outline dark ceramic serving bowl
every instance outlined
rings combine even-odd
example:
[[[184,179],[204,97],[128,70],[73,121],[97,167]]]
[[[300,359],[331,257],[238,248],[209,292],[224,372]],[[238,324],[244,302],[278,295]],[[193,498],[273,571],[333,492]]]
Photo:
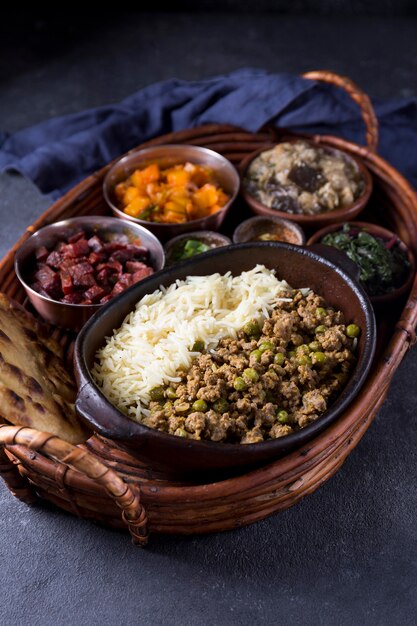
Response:
[[[273,461],[281,455],[302,445],[322,431],[338,418],[357,394],[364,381],[370,368],[375,348],[376,332],[372,307],[364,291],[351,276],[338,266],[311,250],[289,244],[268,242],[243,244],[213,250],[186,262],[164,270],[132,287],[101,309],[84,327],[78,336],[75,348],[75,365],[79,389],[76,405],[78,413],[85,422],[102,436],[114,440],[137,458],[147,460],[157,467],[166,467],[177,472],[191,471],[202,472],[225,468],[242,468]],[[177,279],[183,279],[190,275],[207,275],[217,272],[224,273],[229,270],[235,275],[253,268],[258,263],[277,270],[277,277],[286,280],[295,288],[309,287],[325,298],[328,304],[342,310],[349,322],[358,324],[362,330],[358,345],[358,359],[350,380],[341,394],[326,413],[314,423],[296,433],[274,440],[253,444],[227,444],[185,439],[157,431],[129,419],[109,402],[94,382],[90,373],[97,350],[104,344],[105,339],[118,327],[140,298],[156,289],[161,285],[168,286]]]

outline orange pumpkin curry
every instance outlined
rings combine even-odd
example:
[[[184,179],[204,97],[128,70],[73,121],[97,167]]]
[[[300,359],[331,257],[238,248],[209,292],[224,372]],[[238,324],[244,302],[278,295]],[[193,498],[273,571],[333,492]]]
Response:
[[[124,181],[115,186],[115,193],[121,209],[129,216],[143,220],[164,223],[183,223],[208,216],[218,211],[228,202],[229,197],[216,182],[212,169],[208,167],[187,162],[161,170],[157,163],[149,165],[143,169],[137,169]]]

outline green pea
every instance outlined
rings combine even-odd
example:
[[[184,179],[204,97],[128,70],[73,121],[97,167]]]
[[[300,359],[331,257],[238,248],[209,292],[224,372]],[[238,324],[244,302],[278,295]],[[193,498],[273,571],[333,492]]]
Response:
[[[313,353],[314,362],[320,364],[324,364],[327,358],[325,354],[323,352],[319,351]]]
[[[166,397],[170,399],[176,399],[177,397],[177,395],[175,389],[171,387],[168,387],[165,392]]]
[[[169,402],[165,402],[164,406],[164,410],[168,412],[172,411],[173,405],[172,403],[168,401]]]
[[[302,344],[296,348],[296,353],[299,354],[308,354],[310,351],[308,345],[304,344]]]
[[[247,387],[245,380],[241,377],[236,377],[233,383],[234,388],[238,391],[244,391]]]
[[[360,327],[355,324],[349,324],[346,329],[346,335],[351,338],[355,338],[359,337],[361,331]]]
[[[174,434],[179,437],[187,438],[188,434],[185,430],[181,428],[177,428]]]
[[[283,364],[285,361],[286,356],[282,353],[278,352],[277,354],[276,352],[274,359],[274,363],[278,365],[283,365]]]
[[[314,351],[319,351],[321,347],[320,343],[317,341],[311,341],[313,342],[309,343],[309,347],[311,351],[316,352]]]
[[[204,342],[200,340],[196,340],[193,345],[191,351],[196,352],[200,352],[204,349],[205,345],[205,343]]]
[[[208,410],[208,406],[207,402],[202,399],[197,399],[192,405],[192,409],[195,411],[201,412],[205,412]]]
[[[260,350],[257,349],[253,351],[250,354],[251,357],[255,358],[256,362],[260,363],[259,362],[261,361],[262,353]]]
[[[316,313],[317,317],[322,318],[320,317],[325,317],[327,313],[326,309],[322,307],[318,307],[316,310]]]
[[[149,393],[151,400],[155,401],[159,401],[164,400],[165,395],[163,387],[159,386],[151,389]]]
[[[257,371],[255,369],[251,368],[248,368],[244,370],[243,375],[246,378],[250,381],[253,382],[257,382],[259,379],[259,375]]]
[[[311,365],[312,363],[312,362],[311,358],[307,355],[301,355],[298,359],[298,364],[301,365]]]
[[[221,414],[225,413],[227,412],[229,408],[229,404],[227,400],[225,399],[220,399],[213,403],[213,409],[217,412]]]
[[[261,353],[263,353],[268,350],[273,350],[274,348],[274,344],[270,342],[266,341],[268,342],[263,342],[260,344],[258,348]]]
[[[288,357],[291,358],[293,358],[295,355],[296,354],[295,351],[289,351],[288,353]]]
[[[325,325],[320,325],[315,328],[315,334],[322,333],[326,332],[327,328]]]
[[[287,411],[285,410],[280,410],[277,414],[278,421],[282,424],[284,424],[288,423],[289,419],[289,416]]]
[[[251,320],[244,325],[243,330],[246,335],[251,336],[259,335],[260,333],[260,328],[258,322],[255,320]]]

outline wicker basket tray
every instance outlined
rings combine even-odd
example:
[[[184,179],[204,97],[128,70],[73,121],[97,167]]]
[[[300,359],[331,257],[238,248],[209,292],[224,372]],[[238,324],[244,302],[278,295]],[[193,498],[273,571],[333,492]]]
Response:
[[[253,522],[291,506],[316,489],[335,473],[364,434],[385,398],[392,378],[405,353],[414,342],[417,317],[417,279],[406,303],[379,317],[378,355],[368,380],[350,407],[337,422],[303,448],[261,468],[245,474],[205,484],[184,484],[141,463],[116,447],[114,443],[94,435],[85,445],[75,447],[53,436],[24,427],[0,426],[0,474],[14,495],[28,504],[40,497],[80,517],[93,519],[109,526],[129,529],[135,543],[145,545],[149,533],[206,533],[231,529]],[[362,147],[333,136],[313,136],[315,142],[342,149],[362,158],[373,175],[375,192],[366,218],[389,225],[417,254],[417,198],[412,188],[399,173],[375,153],[378,137],[377,121],[369,99],[348,79],[326,72],[311,72],[305,77],[335,84],[345,89],[360,106],[365,125],[367,147]],[[57,202],[32,225],[0,264],[0,290],[24,304],[25,295],[16,278],[13,268],[14,251],[32,232],[49,223],[72,216],[109,213],[102,194],[102,182],[109,165],[78,185]],[[236,165],[248,154],[272,140],[291,134],[286,131],[269,128],[255,134],[230,126],[209,125],[160,137],[140,146],[167,143],[188,143],[206,146],[223,154]],[[67,350],[69,364],[74,335],[56,329],[53,334]]]

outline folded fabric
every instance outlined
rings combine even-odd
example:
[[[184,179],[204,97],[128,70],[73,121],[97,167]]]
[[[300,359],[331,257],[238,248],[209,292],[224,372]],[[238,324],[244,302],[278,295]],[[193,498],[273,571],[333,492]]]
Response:
[[[0,170],[16,170],[34,182],[42,192],[57,197],[88,175],[124,152],[157,135],[210,123],[234,124],[250,131],[256,131],[268,122],[294,130],[339,135],[360,143],[364,141],[364,128],[357,105],[341,89],[288,74],[273,74],[262,70],[244,69],[226,75],[195,82],[172,79],[145,87],[119,103],[48,120],[10,135],[0,132]],[[393,102],[374,102],[380,125],[380,143],[379,152],[417,186],[417,98]]]

